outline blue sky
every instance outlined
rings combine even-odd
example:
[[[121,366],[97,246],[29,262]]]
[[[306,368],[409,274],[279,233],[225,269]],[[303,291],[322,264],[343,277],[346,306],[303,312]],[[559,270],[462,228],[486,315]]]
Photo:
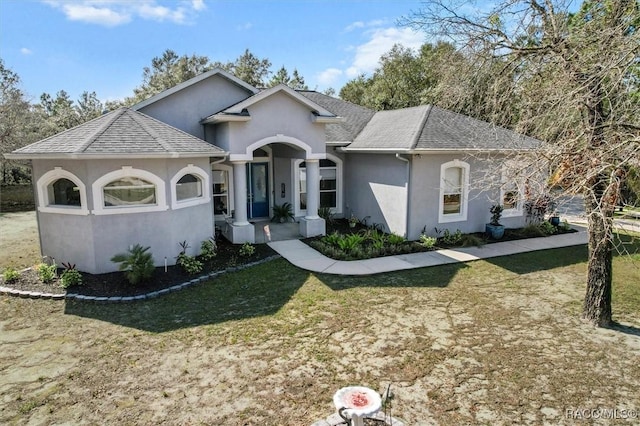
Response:
[[[84,91],[95,91],[101,100],[121,99],[132,94],[135,87],[141,84],[143,67],[150,65],[151,59],[169,48],[180,54],[199,54],[223,62],[235,60],[247,48],[258,57],[271,60],[273,72],[283,65],[290,71],[297,68],[310,88],[321,90],[332,87],[338,91],[346,81],[361,73],[369,73],[376,67],[379,57],[396,43],[415,49],[427,40],[424,35],[396,25],[396,19],[420,8],[419,0],[342,0],[238,1],[194,0],[0,0],[0,54],[6,65],[20,76],[23,90],[35,103],[43,92],[54,94],[59,90],[66,90],[74,100]]]

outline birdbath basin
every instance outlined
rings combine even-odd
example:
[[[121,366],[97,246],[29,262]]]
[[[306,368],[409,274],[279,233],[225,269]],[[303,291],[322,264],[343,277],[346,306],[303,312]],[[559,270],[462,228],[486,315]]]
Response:
[[[340,416],[346,419],[351,418],[353,426],[364,426],[364,417],[374,414],[381,409],[382,403],[380,395],[375,391],[369,388],[360,386],[343,387],[335,393],[333,399],[334,404]]]

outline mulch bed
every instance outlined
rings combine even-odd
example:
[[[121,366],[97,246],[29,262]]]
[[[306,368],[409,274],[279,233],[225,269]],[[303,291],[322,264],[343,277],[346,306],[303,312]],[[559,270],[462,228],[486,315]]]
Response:
[[[41,282],[35,270],[29,269],[21,273],[20,278],[10,283],[4,283],[4,280],[0,279],[0,285],[6,287],[18,290],[55,294],[74,293],[87,296],[108,297],[120,297],[135,296],[160,290],[189,281],[197,277],[210,273],[257,262],[278,254],[265,244],[254,245],[255,253],[248,257],[239,255],[240,245],[234,245],[221,238],[218,242],[218,251],[216,257],[204,263],[203,271],[199,274],[189,276],[180,266],[170,266],[165,273],[164,267],[157,267],[151,279],[134,287],[127,280],[122,272],[99,274],[82,273],[83,285],[63,289],[57,280],[47,284]],[[63,271],[59,269],[59,274]]]

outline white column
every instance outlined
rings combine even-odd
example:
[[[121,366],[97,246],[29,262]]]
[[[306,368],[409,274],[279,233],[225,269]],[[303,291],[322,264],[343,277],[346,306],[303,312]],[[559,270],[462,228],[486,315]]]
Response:
[[[234,189],[234,206],[235,212],[233,226],[242,226],[249,225],[247,218],[247,200],[246,161],[233,161]]]
[[[307,212],[306,219],[319,219],[318,213],[320,194],[320,181],[319,160],[315,159],[305,159],[306,167],[306,178]]]

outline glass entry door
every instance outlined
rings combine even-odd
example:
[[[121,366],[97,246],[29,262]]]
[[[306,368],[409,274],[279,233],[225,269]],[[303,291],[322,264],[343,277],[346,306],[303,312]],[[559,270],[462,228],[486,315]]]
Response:
[[[269,211],[268,164],[267,162],[260,162],[256,163],[247,163],[247,183],[248,187],[247,196],[248,194],[247,206],[248,218],[269,217]]]

